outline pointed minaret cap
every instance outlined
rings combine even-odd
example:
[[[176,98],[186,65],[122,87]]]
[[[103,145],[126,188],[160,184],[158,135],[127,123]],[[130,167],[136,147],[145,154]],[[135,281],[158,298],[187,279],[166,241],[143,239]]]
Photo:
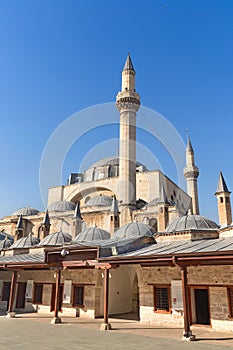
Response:
[[[166,193],[164,187],[165,186],[162,186],[160,194],[159,203],[162,203],[169,204]]]
[[[129,52],[124,66],[123,70],[131,70],[135,72],[132,62],[131,58]]]
[[[232,193],[229,191],[224,178],[222,173],[220,170],[218,185],[217,184],[217,189],[216,194],[223,192],[228,193]]]
[[[189,136],[188,139],[186,150],[188,152],[194,152],[191,142]]]
[[[77,218],[82,219],[81,214],[80,207],[80,203],[79,201],[76,205],[73,218]]]
[[[42,224],[47,226],[50,225],[50,219],[49,214],[47,209],[44,216],[43,223]]]
[[[111,207],[111,212],[114,213],[119,213],[118,202],[116,199],[116,198],[114,195]]]
[[[23,230],[23,222],[22,215],[20,215],[18,219],[18,221],[16,227],[18,230]]]

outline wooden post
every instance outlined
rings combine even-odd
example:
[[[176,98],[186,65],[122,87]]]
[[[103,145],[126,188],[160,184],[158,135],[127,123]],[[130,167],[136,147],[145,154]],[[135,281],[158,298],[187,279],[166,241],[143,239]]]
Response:
[[[13,312],[14,308],[15,297],[16,291],[17,275],[17,271],[13,271],[12,273],[11,286],[10,290],[9,303],[7,316],[10,318],[16,317],[15,316],[15,312]]]
[[[55,298],[55,302],[54,317],[51,321],[52,324],[57,324],[61,323],[61,318],[59,317],[58,316],[60,301],[60,286],[61,274],[61,270],[57,270],[56,273],[56,281]]]
[[[108,323],[108,314],[109,296],[109,269],[105,268],[104,273],[104,322],[105,323],[101,324],[101,330],[110,330],[111,328],[111,324]]]
[[[184,316],[184,328],[183,339],[188,341],[195,340],[195,335],[193,335],[191,330],[190,328],[190,324],[189,305],[188,291],[187,274],[187,267],[181,267],[182,287],[183,304]]]

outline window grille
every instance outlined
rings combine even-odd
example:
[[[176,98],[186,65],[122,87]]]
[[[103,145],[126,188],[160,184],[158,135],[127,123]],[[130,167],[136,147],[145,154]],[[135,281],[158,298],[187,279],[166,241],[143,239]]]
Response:
[[[84,287],[82,286],[74,286],[73,297],[73,306],[78,306],[83,307],[84,303]]]
[[[154,307],[155,311],[162,311],[169,312],[170,310],[170,287],[168,286],[155,286],[154,289]]]

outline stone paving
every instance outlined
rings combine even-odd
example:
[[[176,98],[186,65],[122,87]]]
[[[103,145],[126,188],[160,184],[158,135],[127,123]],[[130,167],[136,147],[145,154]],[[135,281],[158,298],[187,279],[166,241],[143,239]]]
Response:
[[[204,328],[197,328],[194,332],[197,336],[197,341],[191,342],[181,341],[182,329],[176,329],[156,328],[150,325],[141,325],[138,321],[119,319],[110,319],[113,329],[110,331],[99,331],[102,319],[93,320],[89,320],[73,318],[62,318],[63,324],[54,325],[50,324],[51,317],[34,314],[24,314],[22,315],[17,315],[15,319],[9,319],[4,316],[0,316],[0,327],[1,331],[0,342],[0,349],[9,350],[22,349],[27,350],[52,349],[60,350],[69,349],[102,350],[109,349],[114,350],[118,349],[127,350],[135,350],[136,347],[145,350],[156,350],[165,349],[180,350],[187,349],[191,350],[195,349],[202,350],[228,349],[233,346],[233,333],[229,333],[215,332],[210,329]]]

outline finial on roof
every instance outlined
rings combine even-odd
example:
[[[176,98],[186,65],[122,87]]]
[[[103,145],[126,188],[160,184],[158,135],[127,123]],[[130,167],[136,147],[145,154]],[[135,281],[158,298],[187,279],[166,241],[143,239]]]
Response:
[[[118,202],[119,201],[117,201],[115,196],[113,196],[113,198],[111,208],[111,212],[114,213],[119,213]]]
[[[220,170],[218,185],[217,184],[217,189],[216,193],[225,192],[230,193],[230,191],[229,191],[224,178],[222,173]]]
[[[74,218],[78,218],[82,219],[81,214],[80,207],[80,203],[79,201],[76,205],[74,213]]]
[[[46,210],[42,224],[47,226],[50,225],[50,219],[49,215],[48,210]]]
[[[18,219],[18,221],[16,227],[18,230],[23,230],[23,222],[22,215],[20,215]]]
[[[164,186],[162,186],[160,194],[159,203],[164,203],[169,204],[165,190]]]
[[[130,70],[135,71],[133,66],[131,58],[129,53],[128,53],[125,64],[123,70]]]

